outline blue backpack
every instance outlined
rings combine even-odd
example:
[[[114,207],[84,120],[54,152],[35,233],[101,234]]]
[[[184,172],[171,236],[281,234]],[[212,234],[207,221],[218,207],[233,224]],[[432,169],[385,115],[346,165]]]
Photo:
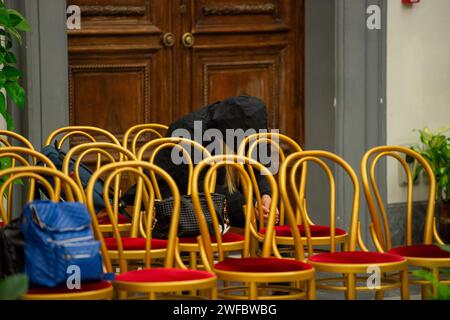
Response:
[[[39,200],[30,203],[25,206],[20,222],[20,227],[25,239],[25,270],[32,285],[51,287],[65,285],[69,277],[74,274],[74,270],[78,270],[81,282],[99,281],[102,277],[103,271],[102,259],[100,253],[100,242],[95,240],[91,227],[91,218],[85,205],[75,202],[63,202],[57,203]]]

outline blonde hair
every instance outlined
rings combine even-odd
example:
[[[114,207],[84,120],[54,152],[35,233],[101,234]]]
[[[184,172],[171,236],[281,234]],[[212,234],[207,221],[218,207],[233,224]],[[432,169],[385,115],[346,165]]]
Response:
[[[225,183],[229,193],[234,193],[238,190],[240,183],[239,175],[237,171],[234,167],[230,166],[226,166],[225,168],[226,172]],[[223,142],[223,146],[222,153],[225,154],[234,154],[234,153],[225,142]]]

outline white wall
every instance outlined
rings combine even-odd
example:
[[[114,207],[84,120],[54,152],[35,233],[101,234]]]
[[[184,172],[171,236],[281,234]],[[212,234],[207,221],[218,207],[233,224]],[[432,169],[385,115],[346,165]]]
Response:
[[[410,7],[402,4],[400,0],[388,0],[387,43],[387,143],[391,145],[409,145],[418,142],[418,133],[412,130],[428,126],[433,130],[450,124],[450,0],[424,0],[417,4]],[[398,166],[394,163],[388,163],[388,203],[406,202],[406,189],[399,186],[398,173]],[[422,184],[418,189],[416,200],[425,200],[425,188]]]

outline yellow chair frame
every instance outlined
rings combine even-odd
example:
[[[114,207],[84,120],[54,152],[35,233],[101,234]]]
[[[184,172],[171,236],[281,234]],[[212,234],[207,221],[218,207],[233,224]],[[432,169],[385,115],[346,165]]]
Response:
[[[153,123],[148,124],[142,124],[136,125],[128,129],[125,133],[122,140],[122,144],[124,148],[128,148],[137,156],[139,150],[137,148],[138,140],[143,134],[148,133],[154,134],[158,138],[163,138],[168,129],[168,126],[161,124]],[[131,138],[131,144],[129,147],[130,140]],[[162,130],[165,133],[161,133]]]
[[[253,211],[253,185],[250,177],[243,165],[249,165],[266,175],[271,188],[273,200],[270,209],[267,233],[262,244],[261,258],[268,258],[272,256],[272,249],[275,257],[282,258],[275,245],[274,230],[276,207],[278,196],[278,191],[275,179],[266,167],[256,161],[246,157],[233,155],[223,155],[209,158],[202,161],[195,167],[192,182],[192,197],[196,215],[200,226],[202,245],[206,253],[206,265],[211,267],[219,279],[224,281],[225,285],[228,281],[245,283],[244,287],[226,287],[221,290],[221,297],[228,299],[315,299],[315,269],[287,272],[237,272],[214,269],[214,251],[211,242],[211,238],[204,214],[203,214],[198,193],[198,181],[200,174],[205,168],[209,167],[205,177],[204,185],[206,198],[210,212],[214,212],[214,205],[209,190],[210,184],[213,176],[220,167],[231,166],[238,171],[247,201],[245,208],[246,225],[244,230],[245,238],[243,258],[252,256],[250,227],[252,223]],[[222,237],[220,232],[218,220],[216,215],[211,215],[217,240],[217,257],[219,262],[224,260],[225,256],[222,244]],[[287,295],[271,296],[259,295],[260,291],[277,288],[292,294]],[[303,245],[295,245],[295,260],[304,261]],[[270,286],[266,284],[281,282],[295,283],[290,287]],[[302,242],[297,228],[293,232],[296,244]],[[237,291],[244,291],[247,295],[241,296],[228,294]],[[288,214],[288,219],[291,225],[295,223],[294,215]],[[304,283],[308,289],[304,291]],[[258,284],[263,284],[263,286],[258,288]]]
[[[27,167],[36,165],[37,161],[40,161],[50,168],[56,169],[53,163],[46,157],[42,154],[30,148],[20,147],[0,147],[0,158],[11,158],[11,168],[15,168],[18,163],[22,166]],[[4,217],[3,214],[0,217],[5,225],[11,221],[12,213],[12,202],[13,184],[10,184],[7,191],[7,210]],[[33,178],[30,182],[30,188],[28,192],[28,201],[32,201],[34,196],[35,184]],[[28,160],[31,156],[31,161]]]
[[[153,164],[158,153],[164,149],[171,148],[177,148],[183,152],[183,156],[188,163],[188,182],[192,181],[194,167],[194,163],[189,153],[182,145],[187,145],[201,152],[203,158],[210,158],[211,154],[207,149],[197,142],[189,139],[173,137],[174,138],[164,138],[152,140],[140,148],[138,155],[138,160],[144,160],[146,151],[154,149],[150,156],[149,162]],[[179,242],[179,248],[181,252],[188,252],[190,257],[190,268],[197,269],[198,255],[201,250],[198,243],[183,243]],[[242,252],[244,244],[244,241],[237,241],[233,242],[222,243],[224,252]],[[155,176],[151,172],[150,177],[154,185],[157,198],[161,200],[161,195]],[[187,195],[191,195],[191,191],[192,187],[191,183],[188,183]],[[215,176],[211,186],[214,191],[215,185]],[[213,250],[217,250],[217,244],[212,243]]]
[[[412,236],[413,181],[413,177],[410,169],[405,159],[400,154],[409,156],[416,160],[424,169],[429,179],[428,202],[425,220],[423,243],[428,245],[433,244],[434,240],[439,244],[444,244],[437,231],[435,215],[436,183],[435,176],[431,167],[427,161],[417,152],[408,148],[399,146],[380,146],[369,150],[363,157],[361,161],[361,170],[363,190],[366,198],[371,218],[370,232],[375,245],[379,252],[387,252],[392,249],[391,235],[388,222],[388,218],[386,210],[376,182],[376,166],[381,159],[385,157],[389,157],[398,161],[404,170],[407,180],[407,203],[406,226],[406,245],[409,246],[413,245]],[[427,258],[405,257],[410,266],[426,268],[431,270],[438,280],[440,273],[439,268],[450,268],[450,259],[446,258]],[[427,280],[419,280],[410,278],[410,284],[422,284],[422,295],[425,299],[428,295],[427,290],[430,284]],[[450,284],[450,280],[442,280],[441,283]]]
[[[98,141],[98,138],[95,137],[95,135],[102,136],[114,144],[121,145],[118,139],[111,133],[104,129],[96,127],[90,126],[68,126],[57,129],[50,134],[45,141],[44,146],[52,145],[51,144],[55,138],[62,134],[61,140],[57,143],[57,148],[61,149],[66,140],[75,136],[85,137],[84,138],[91,142],[105,142],[103,141]]]
[[[23,179],[28,178],[35,182],[39,182],[44,187],[48,193],[50,200],[56,202],[60,201],[61,190],[64,189],[68,201],[77,201],[84,204],[83,194],[74,181],[69,177],[53,168],[29,166],[30,167],[20,167],[8,169],[0,171],[0,177],[9,176],[9,177],[0,188],[1,195],[3,194],[10,184],[13,184],[16,179]],[[113,286],[102,289],[83,292],[48,294],[25,294],[21,299],[32,300],[74,300],[97,299],[111,299],[114,294]],[[52,176],[54,179],[54,186],[51,185],[44,176]],[[0,210],[4,215],[4,209],[3,202],[0,201]]]
[[[84,159],[90,155],[93,154],[97,155],[97,160],[96,171],[102,166],[102,156],[110,163],[120,162],[126,160],[137,160],[135,156],[130,151],[119,145],[111,143],[101,142],[92,142],[75,146],[68,151],[63,161],[62,170],[65,174],[70,176],[70,161],[78,155],[74,165],[74,178],[80,188],[84,191],[82,183],[79,174],[79,168]],[[118,212],[120,193],[120,181],[120,176],[117,176],[114,186],[114,205],[115,219],[118,219]],[[131,222],[129,223],[119,224],[120,231],[131,232]],[[112,232],[112,227],[110,224],[102,225],[99,228],[104,232]],[[130,235],[136,237],[138,234]],[[114,155],[118,155],[117,160]],[[139,216],[138,213],[137,216],[137,220]]]
[[[339,291],[345,292],[347,299],[352,300],[356,298],[356,291],[374,290],[365,286],[358,286],[358,274],[366,274],[369,267],[376,266],[380,268],[382,284],[376,290],[376,296],[378,299],[382,298],[382,293],[387,290],[399,288],[403,299],[409,299],[407,261],[392,262],[386,263],[366,263],[354,264],[315,262],[308,258],[308,262],[314,266],[318,272],[328,272],[332,273],[343,274],[344,277],[323,278],[317,280],[317,288],[328,290]],[[332,205],[335,201],[335,193],[336,191],[333,172],[322,159],[326,159],[340,166],[347,174],[351,179],[354,189],[348,249],[351,252],[357,251],[358,244],[363,252],[369,252],[362,240],[360,233],[359,209],[360,203],[360,188],[358,179],[355,172],[347,162],[338,156],[330,152],[324,151],[305,151],[290,155],[282,165],[279,178],[281,194],[283,198],[288,212],[292,212],[291,200],[288,198],[287,187],[287,171],[290,165],[295,167],[291,172],[289,186],[295,190],[298,188],[295,177],[295,169],[307,162],[311,162],[315,163],[321,167],[327,175],[330,185],[330,201]],[[330,245],[330,252],[335,253],[336,237],[333,231],[335,227],[335,215],[332,211],[330,224],[332,231]],[[313,257],[313,247],[309,224],[305,223],[305,229],[307,237],[308,256]],[[295,197],[294,199],[304,218],[304,221],[307,221],[300,197]],[[327,283],[335,283],[343,282],[343,286],[332,285]],[[400,275],[399,279],[389,273],[395,273]],[[334,211],[334,205],[331,210]]]
[[[12,131],[6,130],[0,130],[0,143],[4,145],[1,147],[11,147],[13,146],[4,136],[12,138],[19,141],[19,142],[23,144],[22,148],[23,147],[33,150],[35,150],[35,149],[31,142],[23,136],[19,134]]]
[[[140,207],[144,198],[143,188],[146,188],[148,197],[145,204],[146,218],[145,228],[146,240],[146,249],[142,258],[145,262],[145,268],[151,269],[151,261],[154,257],[154,252],[151,248],[151,227],[153,224],[153,216],[152,212],[154,207],[155,193],[150,179],[144,173],[144,169],[156,174],[166,181],[172,192],[174,207],[169,233],[167,249],[165,251],[165,256],[164,268],[172,268],[176,265],[182,269],[187,269],[183,263],[178,253],[177,235],[180,204],[180,195],[176,185],[172,178],[162,169],[150,163],[141,161],[127,161],[106,165],[95,172],[90,181],[87,190],[87,204],[93,220],[93,224],[95,235],[101,242],[101,249],[106,258],[106,268],[108,272],[112,272],[112,266],[109,253],[107,248],[95,214],[93,199],[93,192],[95,183],[104,173],[112,172],[105,181],[105,188],[109,186],[116,175],[126,172],[131,172],[138,176],[135,203],[135,207]],[[209,297],[214,300],[217,296],[217,280],[215,276],[204,280],[172,282],[142,282],[138,283],[118,281],[115,282],[115,286],[119,293],[119,298],[124,298],[126,292],[144,292],[148,294],[149,299],[156,299],[156,293],[177,293],[185,291],[194,291],[196,290],[209,291]],[[119,261],[119,265],[122,273],[127,270],[126,256],[121,239],[121,235],[116,223],[113,219],[113,210],[109,202],[106,202],[108,215],[113,223],[113,230],[114,236],[117,241],[117,257]]]
[[[299,144],[289,137],[279,133],[268,132],[254,134],[247,137],[243,140],[239,148],[238,155],[244,155],[246,146],[248,146],[247,158],[248,156],[250,159],[256,147],[265,142],[278,150],[280,157],[280,164],[286,160],[286,155],[280,143],[283,143],[290,147],[294,152],[302,152],[304,151]],[[295,173],[301,168],[300,184],[298,190],[291,189],[292,194],[298,194],[309,225],[315,225],[310,216],[307,209],[306,193],[307,175],[307,164],[305,161],[301,166],[297,166],[292,169]],[[313,247],[318,246],[330,245],[332,240],[331,236],[311,236]],[[348,231],[345,234],[336,236],[334,238],[335,243],[340,245],[343,251],[347,248],[349,238]],[[289,237],[276,235],[276,240],[277,244],[286,246],[292,246],[295,239],[291,236]],[[284,211],[284,201],[280,202],[280,225],[285,224]],[[298,206],[295,213],[297,225],[302,225],[303,219]],[[264,236],[261,232],[255,233],[252,228],[252,233],[259,241],[263,241]],[[255,177],[253,170],[249,168],[251,178],[253,183],[257,183]],[[262,218],[262,210],[260,202],[258,202],[259,207],[259,211],[261,215],[259,221],[264,221]],[[259,190],[255,189],[256,199],[260,199]],[[264,227],[264,223],[260,223],[259,231]],[[302,237],[302,241],[306,241],[306,237]],[[335,212],[334,207],[330,212]],[[286,183],[283,181],[280,183]]]

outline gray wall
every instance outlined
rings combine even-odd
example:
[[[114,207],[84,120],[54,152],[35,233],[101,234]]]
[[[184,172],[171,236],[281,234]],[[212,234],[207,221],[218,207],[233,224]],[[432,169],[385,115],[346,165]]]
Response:
[[[12,109],[18,132],[27,137],[36,147],[40,146],[47,135],[55,129],[68,124],[68,65],[66,19],[66,0],[41,0],[37,1],[23,0],[7,0],[7,5],[18,10],[27,18],[31,26],[32,31],[24,35],[24,45],[17,48],[20,67],[24,75],[23,84],[27,93],[26,111],[18,112],[17,108]]]
[[[334,152],[335,148],[335,113],[334,102],[335,80],[335,6],[334,1],[326,0],[305,0],[305,149],[310,150],[326,150]],[[315,166],[310,166],[308,177],[308,206],[309,212],[314,222],[325,224],[329,223],[329,204],[326,192],[322,187],[328,185],[327,179],[319,168]]]

